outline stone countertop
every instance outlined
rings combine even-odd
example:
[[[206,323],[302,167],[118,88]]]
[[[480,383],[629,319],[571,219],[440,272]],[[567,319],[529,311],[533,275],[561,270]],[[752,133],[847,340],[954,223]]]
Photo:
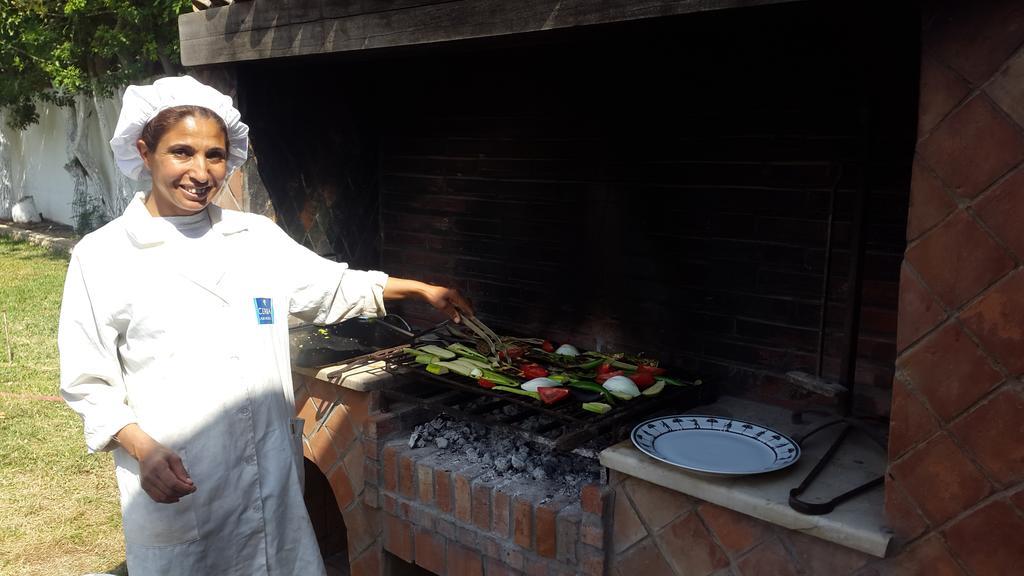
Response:
[[[328,376],[341,368],[343,364],[318,368],[308,368],[292,365],[292,373],[310,377],[356,391],[367,392],[379,390],[386,384],[390,382],[396,377],[385,370],[385,364],[382,360],[374,363],[345,371],[339,380],[332,383]]]
[[[775,472],[743,476],[717,476],[693,473],[650,457],[638,450],[629,439],[600,452],[600,462],[610,469],[746,514],[773,524],[814,536],[879,557],[885,557],[892,534],[883,516],[884,498],[883,486],[878,486],[839,505],[829,514],[816,516],[801,514],[788,506],[789,491],[799,485],[824,454],[843,426],[835,426],[813,436],[801,446],[802,456],[793,466]],[[805,501],[825,501],[884,473],[886,462],[886,452],[860,433],[851,433],[830,463],[800,498]],[[695,408],[691,413],[735,418],[766,426],[791,436],[810,429],[815,421],[811,415],[811,424],[797,425],[790,422],[791,412],[781,408],[736,398],[722,397],[714,404]]]

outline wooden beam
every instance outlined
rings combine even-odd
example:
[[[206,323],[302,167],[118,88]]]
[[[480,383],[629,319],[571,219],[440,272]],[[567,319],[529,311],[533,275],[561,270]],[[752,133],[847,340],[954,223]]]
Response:
[[[179,21],[182,64],[192,66],[239,61],[434,43],[506,35],[726,9],[784,3],[803,0],[534,0],[358,0],[343,3],[326,0],[253,0],[181,15]]]

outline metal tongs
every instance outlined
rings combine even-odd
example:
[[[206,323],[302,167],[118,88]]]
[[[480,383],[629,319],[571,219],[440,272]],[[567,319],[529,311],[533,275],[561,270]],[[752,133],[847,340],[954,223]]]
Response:
[[[473,315],[462,311],[461,316],[464,324],[486,343],[493,356],[498,359],[498,349],[504,350],[505,346],[500,336],[499,336],[482,322]]]

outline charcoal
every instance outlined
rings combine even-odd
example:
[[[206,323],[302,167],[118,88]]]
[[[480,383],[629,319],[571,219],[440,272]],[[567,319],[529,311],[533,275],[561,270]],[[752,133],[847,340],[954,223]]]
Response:
[[[443,437],[440,437],[435,440],[435,444],[439,449],[443,449],[447,448],[449,444],[449,440]]]

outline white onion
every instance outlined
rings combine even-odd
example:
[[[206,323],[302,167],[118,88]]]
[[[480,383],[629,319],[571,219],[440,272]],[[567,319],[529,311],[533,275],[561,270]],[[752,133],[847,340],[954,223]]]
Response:
[[[556,349],[554,353],[560,355],[562,355],[574,357],[579,355],[578,349],[570,344],[563,344]]]
[[[625,376],[615,376],[607,379],[602,386],[610,392],[616,395],[620,395],[631,398],[642,395],[636,384],[629,378]]]
[[[562,385],[558,382],[546,377],[539,377],[528,381],[521,386],[521,389],[532,392],[536,392],[538,388],[545,387],[558,387]]]

